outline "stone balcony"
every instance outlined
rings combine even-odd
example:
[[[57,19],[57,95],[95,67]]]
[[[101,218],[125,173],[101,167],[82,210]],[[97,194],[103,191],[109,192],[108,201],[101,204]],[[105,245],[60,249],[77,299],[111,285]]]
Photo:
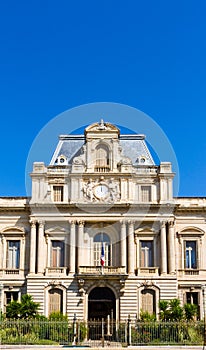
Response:
[[[99,266],[80,266],[78,270],[78,274],[81,275],[102,275],[125,275],[127,274],[126,269],[126,267],[122,266],[107,266],[103,267]]]
[[[21,278],[25,275],[25,271],[24,270],[19,268],[15,269],[3,268],[4,269],[0,269],[0,277],[6,279],[13,279],[15,280]]]
[[[50,275],[55,276],[59,276],[59,275],[63,276],[67,276],[68,272],[68,268],[66,267],[46,267],[45,270],[45,275],[48,276]]]
[[[180,276],[196,276],[200,274],[200,270],[198,269],[180,269],[182,270],[178,270]]]
[[[137,268],[136,271],[136,275],[139,276],[158,276],[159,274],[159,268],[157,267],[140,267],[142,268]]]

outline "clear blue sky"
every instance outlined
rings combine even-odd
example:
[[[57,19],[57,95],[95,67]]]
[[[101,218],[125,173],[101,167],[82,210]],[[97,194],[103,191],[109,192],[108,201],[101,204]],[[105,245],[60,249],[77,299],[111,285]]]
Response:
[[[73,1],[7,0],[0,3],[0,95],[1,135],[0,139],[1,155],[1,166],[0,196],[17,196],[26,195],[25,184],[25,166],[29,150],[34,139],[43,126],[57,115],[73,107],[88,103],[105,101],[125,104],[143,111],[157,122],[167,135],[175,151],[180,171],[180,196],[206,196],[206,140],[205,136],[206,120],[206,6],[205,0],[143,1],[134,0],[128,1],[115,0],[93,1]],[[127,126],[127,118],[121,117],[118,124]],[[134,129],[139,131],[138,126],[134,124]],[[65,134],[71,130],[63,130]]]

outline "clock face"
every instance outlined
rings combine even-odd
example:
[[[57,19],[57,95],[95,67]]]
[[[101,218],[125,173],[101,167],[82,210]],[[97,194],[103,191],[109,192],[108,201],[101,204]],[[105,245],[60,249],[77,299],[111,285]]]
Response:
[[[96,186],[94,192],[95,196],[98,198],[103,198],[107,197],[108,193],[109,195],[109,190],[107,185],[101,184],[100,184]]]

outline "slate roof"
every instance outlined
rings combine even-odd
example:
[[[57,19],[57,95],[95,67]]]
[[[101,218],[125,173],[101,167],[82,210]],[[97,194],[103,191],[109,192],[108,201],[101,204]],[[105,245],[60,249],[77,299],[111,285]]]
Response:
[[[131,158],[133,165],[155,165],[154,161],[150,151],[146,143],[144,135],[138,134],[133,131],[132,130],[119,125],[115,125],[120,129],[120,145],[122,148],[122,155]],[[74,157],[80,154],[81,148],[85,143],[85,138],[84,131],[87,126],[86,125],[74,130],[70,135],[60,135],[58,144],[51,160],[50,165],[55,165],[56,160],[58,156],[63,155],[67,157],[69,165],[71,164]]]

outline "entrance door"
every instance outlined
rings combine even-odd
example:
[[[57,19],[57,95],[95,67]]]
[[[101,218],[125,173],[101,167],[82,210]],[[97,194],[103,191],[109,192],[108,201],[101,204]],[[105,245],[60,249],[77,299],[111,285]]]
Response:
[[[109,316],[110,320],[114,320],[116,317],[116,301],[115,296],[111,289],[110,289],[106,287],[96,287],[90,292],[88,302],[88,320],[103,320],[101,319],[107,320],[109,314]]]

